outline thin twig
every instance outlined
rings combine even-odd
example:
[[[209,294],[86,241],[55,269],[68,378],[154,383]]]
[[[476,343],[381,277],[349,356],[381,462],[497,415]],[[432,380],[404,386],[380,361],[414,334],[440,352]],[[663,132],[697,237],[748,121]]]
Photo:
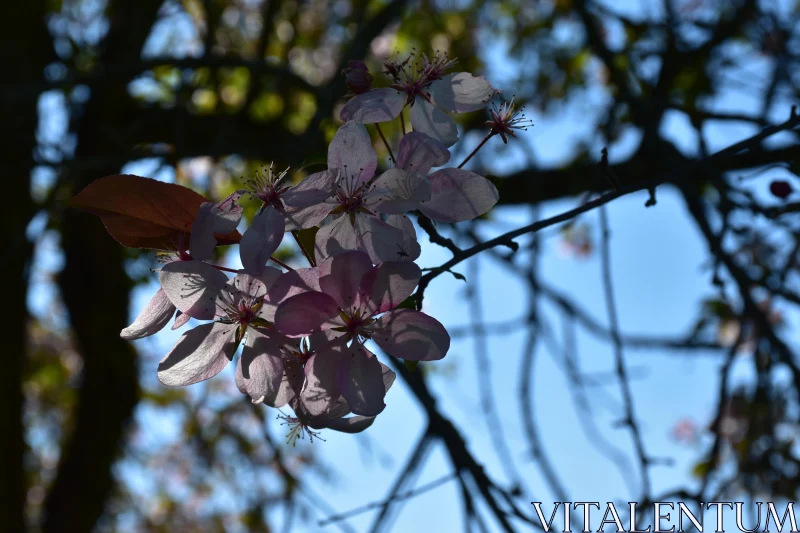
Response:
[[[601,260],[604,290],[614,351],[616,372],[620,383],[624,408],[624,423],[630,429],[642,476],[642,501],[651,501],[651,484],[649,470],[650,460],[646,452],[641,432],[634,411],[634,403],[625,362],[622,342],[620,333],[611,273],[610,254],[610,231],[606,207],[600,207],[600,215],[602,234]]]
[[[467,157],[459,164],[457,168],[462,168],[484,145],[489,139],[495,135],[495,134],[492,130]]]
[[[375,126],[389,154],[391,160],[394,165],[396,165],[396,160],[392,150],[388,142],[381,129],[379,124],[376,123]]]

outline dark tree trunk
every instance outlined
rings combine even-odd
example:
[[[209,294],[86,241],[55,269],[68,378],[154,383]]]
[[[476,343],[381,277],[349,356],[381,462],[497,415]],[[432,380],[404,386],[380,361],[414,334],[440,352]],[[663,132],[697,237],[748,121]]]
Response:
[[[126,431],[139,398],[138,369],[135,349],[119,337],[119,331],[128,324],[129,293],[132,284],[124,269],[124,249],[110,237],[96,217],[68,209],[64,214],[61,244],[65,254],[65,265],[58,281],[83,364],[83,373],[73,431],[63,451],[57,477],[45,504],[44,532],[90,532],[102,514],[107,500],[114,487],[112,467],[122,448]],[[90,159],[118,149],[114,142],[113,129],[130,123],[136,106],[127,95],[127,82],[104,85],[97,83],[90,86],[91,96],[83,115],[77,121],[78,142],[75,159]],[[101,59],[103,67],[138,61],[144,43],[156,18],[161,0],[112,2],[109,8],[111,25]],[[115,165],[83,171],[76,170],[64,176],[75,194],[95,179],[120,171]]]

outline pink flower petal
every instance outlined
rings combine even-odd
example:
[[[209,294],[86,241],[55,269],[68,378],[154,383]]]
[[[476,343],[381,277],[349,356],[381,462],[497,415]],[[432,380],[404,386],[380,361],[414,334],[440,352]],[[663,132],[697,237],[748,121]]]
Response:
[[[311,228],[320,224],[325,217],[335,208],[335,205],[323,202],[312,206],[301,208],[289,208],[285,210],[284,215],[286,220],[285,231],[292,231]]]
[[[499,193],[493,184],[485,178],[466,170],[454,168],[447,168],[435,172],[429,177],[432,188],[432,195],[429,201],[421,203],[420,211],[431,219],[442,222],[453,223],[473,219],[489,211],[497,202],[499,198]]]
[[[217,242],[213,232],[214,220],[213,212],[214,204],[210,202],[205,202],[200,206],[192,227],[189,250],[193,259],[200,261],[208,260],[212,257],[214,248]]]
[[[394,357],[412,361],[424,361],[437,360],[443,358],[449,349],[450,341],[449,335],[443,326],[435,319],[423,313],[408,309],[396,309],[383,315],[379,320],[379,326],[372,338],[381,348]]]
[[[295,295],[310,291],[320,291],[319,278],[320,274],[318,268],[304,268],[282,273],[279,277],[268,290],[267,300],[273,303],[279,303]]]
[[[475,111],[485,108],[496,91],[487,80],[482,77],[476,77],[467,72],[460,72],[448,75],[443,78],[432,83],[430,87],[430,93],[435,104],[450,112],[461,113]]]
[[[178,329],[187,323],[191,318],[190,316],[177,310],[175,317],[175,319],[171,328],[173,330]]]
[[[279,305],[275,314],[275,325],[281,333],[290,337],[297,337],[307,335],[317,330],[328,329],[331,325],[330,320],[339,315],[339,309],[334,299],[327,295],[319,292],[306,292],[291,297]]]
[[[127,340],[133,340],[143,338],[154,334],[163,329],[175,313],[176,309],[167,296],[163,289],[159,289],[139,314],[132,324],[121,331],[120,337]]]
[[[379,314],[395,307],[401,303],[411,295],[418,284],[421,274],[420,268],[414,263],[409,261],[390,261],[380,265],[371,270],[369,274],[363,277],[360,286],[360,292],[369,296],[367,303],[367,308],[371,315]]]
[[[386,393],[384,385],[381,365],[376,356],[360,344],[354,343],[345,354],[345,363],[339,366],[338,378],[340,389],[350,408],[354,414],[368,416],[377,416],[385,407],[384,398]]]
[[[257,330],[250,328],[240,357],[237,363],[235,378],[236,384],[240,391],[249,395],[253,403],[263,403],[275,407],[280,407],[285,404],[275,406],[275,400],[278,394],[284,373],[284,364],[279,347],[270,339]]]
[[[400,230],[403,233],[402,244],[398,250],[394,260],[401,261],[414,261],[421,255],[421,249],[413,223],[407,215],[390,215],[386,221],[387,224]]]
[[[293,187],[284,193],[281,198],[286,205],[299,208],[309,207],[321,203],[335,192],[336,186],[340,173],[338,169],[334,168],[309,175],[302,180],[297,186]]]
[[[244,191],[238,190],[216,204],[208,202],[201,205],[192,228],[190,239],[190,251],[194,260],[206,260],[211,258],[217,241],[213,234],[226,234],[235,230],[241,219],[243,207],[237,203]]]
[[[397,168],[408,170],[414,170],[424,175],[428,173],[432,167],[438,167],[447,163],[450,158],[450,152],[444,144],[429,136],[419,131],[412,131],[403,136],[400,142],[397,157]]]
[[[446,147],[453,146],[458,140],[458,131],[455,123],[449,115],[436,106],[426,101],[422,98],[416,98],[414,105],[411,107],[410,116],[412,126],[414,131],[423,133],[441,143]]]
[[[213,228],[214,233],[225,234],[230,233],[236,229],[241,219],[244,207],[237,202],[248,191],[242,190],[237,190],[221,201],[215,204],[214,214],[216,219]]]
[[[369,416],[367,417],[358,415],[344,418],[333,418],[325,421],[323,427],[336,431],[351,434],[359,433],[370,427],[373,423],[376,417],[374,416]]]
[[[193,384],[211,378],[220,372],[231,360],[237,347],[234,341],[234,335],[237,325],[215,322],[201,325],[188,331],[182,335],[169,353],[163,358],[158,367],[158,380],[166,386],[183,386]]]
[[[309,358],[305,366],[306,383],[301,395],[301,399],[308,413],[314,416],[319,416],[328,412],[337,398],[341,396],[337,378],[340,366],[348,362],[342,349],[338,349],[318,353]]]
[[[370,124],[390,121],[396,118],[402,110],[407,97],[402,93],[390,88],[381,88],[363,93],[352,98],[342,109],[340,113],[340,119],[344,122],[355,121],[364,124]]]
[[[243,298],[263,296],[266,292],[266,288],[260,278],[244,271],[242,271],[229,281],[224,290],[232,295],[238,295]]]
[[[387,214],[403,214],[418,208],[419,204],[431,198],[431,186],[427,178],[422,174],[413,170],[405,170],[394,168],[382,173],[375,181],[375,187],[387,191],[377,208],[380,212]]]
[[[319,265],[319,282],[322,292],[332,297],[342,310],[350,310],[356,302],[357,297],[362,277],[372,269],[372,262],[366,253],[358,251],[347,251],[328,258]]]
[[[221,290],[229,282],[227,276],[212,266],[199,261],[176,261],[166,264],[160,271],[159,280],[165,293],[175,307],[182,312],[194,318],[205,320],[213,319],[217,311],[216,302]]]
[[[358,249],[367,253],[374,264],[397,259],[403,248],[404,236],[403,232],[377,217],[368,215],[358,215],[356,219],[355,230],[358,236]]]
[[[377,166],[377,155],[373,147],[371,139],[363,124],[356,122],[348,122],[338,129],[328,148],[328,169],[343,169],[344,175],[343,179],[350,179],[354,176],[359,184],[368,180],[374,175]]]
[[[251,225],[242,237],[239,248],[241,261],[245,270],[255,275],[259,275],[265,267],[270,257],[280,245],[285,229],[284,216],[271,207],[266,207],[255,216]]]

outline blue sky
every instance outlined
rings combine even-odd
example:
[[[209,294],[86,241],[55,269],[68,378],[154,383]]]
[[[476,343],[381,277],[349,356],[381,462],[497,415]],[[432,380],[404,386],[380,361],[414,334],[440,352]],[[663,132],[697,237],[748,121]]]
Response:
[[[657,207],[645,209],[646,192],[631,195],[610,203],[611,254],[618,313],[622,331],[628,334],[686,335],[698,317],[700,300],[713,295],[706,246],[685,211],[679,196],[668,188],[661,188]],[[531,499],[545,502],[547,510],[555,499],[529,454],[519,409],[518,384],[525,329],[486,338],[489,368],[476,359],[474,338],[455,338],[447,358],[431,365],[430,382],[443,410],[465,435],[473,452],[498,482],[506,485],[509,466],[498,457],[480,403],[480,383],[486,383],[494,393],[497,418],[511,451],[514,472],[525,481]],[[715,411],[720,356],[713,353],[625,349],[625,356],[633,379],[631,384],[646,448],[652,457],[671,459],[672,465],[651,468],[654,494],[685,486],[703,447],[675,443],[670,431],[680,419],[690,418],[703,427]],[[387,409],[364,435],[352,436],[325,431],[325,442],[314,442],[314,453],[337,474],[332,480],[317,478],[313,473],[303,478],[306,484],[339,513],[383,498],[425,427],[425,415],[400,379],[386,397]],[[534,411],[544,451],[554,465],[572,501],[629,501],[639,497],[639,475],[622,477],[617,467],[599,452],[582,428],[559,355],[541,341],[537,346],[533,385]],[[613,348],[578,327],[574,354],[582,373],[593,376],[601,384],[587,389],[598,433],[635,464],[629,431],[613,427],[622,415],[618,383],[613,379]],[[557,230],[542,232],[541,278],[567,295],[604,325],[607,321],[598,252],[585,259],[563,255]],[[595,88],[552,118],[529,113],[536,124],[517,141],[530,145],[540,166],[563,162],[606,96]],[[527,313],[526,287],[488,257],[480,256],[457,268],[479,292],[483,317],[489,323],[512,321]],[[395,531],[463,531],[458,483],[452,481],[406,503],[396,522]],[[424,310],[451,328],[471,324],[465,283],[443,274],[427,290]],[[136,342],[143,355],[143,379],[154,382],[157,360],[168,350],[180,332],[163,331],[153,338]],[[154,444],[177,438],[170,415],[141,408],[136,416]],[[531,221],[527,208],[497,208],[481,233],[488,238]],[[708,126],[706,133],[710,149],[718,149],[754,133],[752,127],[733,123]],[[684,150],[694,150],[696,136],[684,116],[670,112],[663,125],[665,134]],[[419,487],[453,471],[443,447],[435,446],[415,485]],[[59,268],[57,245],[47,233],[38,245],[34,279]],[[714,103],[715,110],[755,111],[758,98],[748,91],[734,90]],[[29,303],[36,314],[45,314],[54,292],[47,279],[34,283]],[[421,237],[424,253],[417,263],[427,268],[445,262],[451,255]],[[563,325],[553,305],[542,303],[540,308],[559,346],[563,344]],[[498,173],[522,164],[522,151],[512,145],[496,163]],[[611,158],[622,158],[636,146],[637,134],[631,130],[611,152]],[[577,198],[544,205],[539,216],[545,218],[576,206]],[[156,284],[136,290],[130,316],[134,317],[155,290]],[[490,48],[490,62],[500,71],[514,67],[502,58],[502,43]],[[375,513],[365,513],[348,520],[355,531],[366,531]],[[148,491],[148,480],[122,466],[121,477]],[[747,361],[738,361],[734,381],[745,381],[749,375]],[[583,215],[598,243],[598,212]],[[751,73],[766,73],[766,61],[748,63]],[[151,165],[129,165],[128,172],[147,173]],[[232,365],[214,380],[234,380]],[[279,526],[284,517],[280,509],[267,511]],[[461,151],[469,151],[479,139],[468,136]],[[58,108],[57,96],[46,96],[43,105]],[[650,4],[627,2],[614,7],[619,10]],[[296,531],[320,531],[313,520]],[[55,118],[49,129],[55,133],[65,127]],[[769,180],[759,178],[759,195],[765,192]],[[38,174],[36,183],[47,183],[47,173]],[[599,154],[602,140],[589,140]],[[790,325],[798,322],[794,313],[785,317]],[[273,413],[268,422],[278,426]],[[167,171],[159,178],[172,179]]]

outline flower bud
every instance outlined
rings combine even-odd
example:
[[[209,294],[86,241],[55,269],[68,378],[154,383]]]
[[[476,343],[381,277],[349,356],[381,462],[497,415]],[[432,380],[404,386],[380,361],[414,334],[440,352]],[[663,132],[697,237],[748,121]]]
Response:
[[[346,82],[349,89],[353,94],[361,94],[369,91],[373,80],[373,76],[369,72],[367,67],[363,61],[355,60],[351,60],[345,70],[346,78]]]
[[[790,183],[784,180],[773,180],[770,185],[770,190],[773,195],[781,199],[786,199],[794,191]]]

